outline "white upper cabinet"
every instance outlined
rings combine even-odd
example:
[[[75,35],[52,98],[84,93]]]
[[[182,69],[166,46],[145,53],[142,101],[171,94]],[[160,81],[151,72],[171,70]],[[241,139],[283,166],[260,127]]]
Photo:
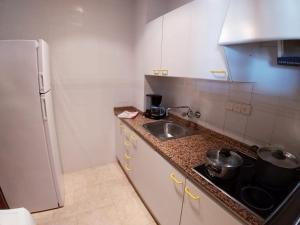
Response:
[[[168,74],[171,76],[186,77],[209,79],[216,79],[227,80],[227,75],[226,62],[223,53],[223,49],[218,44],[219,39],[226,12],[229,4],[229,0],[196,0],[165,15],[163,21],[162,61],[162,68],[168,70]]]
[[[152,75],[153,74],[153,70],[159,70],[161,67],[161,55],[162,33],[162,23],[163,17],[160,17],[148,23],[147,24],[144,31],[143,42],[143,63],[144,73],[148,75]]]
[[[191,36],[192,12],[192,4],[187,4],[165,15],[163,19],[163,30],[162,53],[162,68],[167,69],[170,76],[179,76],[184,77],[191,76],[190,48],[191,46],[190,40]]]
[[[300,0],[231,0],[231,1],[222,31],[219,43],[223,45],[230,44],[237,44],[250,42],[254,42],[278,40],[300,39]]]

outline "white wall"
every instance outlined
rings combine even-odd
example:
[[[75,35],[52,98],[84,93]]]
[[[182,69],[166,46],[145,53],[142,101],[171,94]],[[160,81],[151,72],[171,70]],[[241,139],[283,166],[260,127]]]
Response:
[[[134,1],[130,0],[87,0],[83,1],[73,0],[53,0],[49,1],[31,0],[0,0],[0,39],[33,39],[42,38],[49,43],[51,52],[52,68],[57,127],[64,171],[67,172],[102,164],[114,160],[113,106],[122,105],[132,105],[133,94],[132,83],[134,78],[132,57],[133,49],[133,27]]]

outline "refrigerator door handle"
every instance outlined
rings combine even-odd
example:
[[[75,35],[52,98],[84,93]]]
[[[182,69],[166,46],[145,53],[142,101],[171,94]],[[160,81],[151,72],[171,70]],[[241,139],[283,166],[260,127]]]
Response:
[[[48,120],[47,115],[47,114],[46,99],[44,98],[40,99],[42,100],[42,112],[43,120],[46,121]]]
[[[39,72],[39,79],[40,83],[39,81],[40,85],[40,91],[43,92],[44,90],[44,78],[43,73]]]

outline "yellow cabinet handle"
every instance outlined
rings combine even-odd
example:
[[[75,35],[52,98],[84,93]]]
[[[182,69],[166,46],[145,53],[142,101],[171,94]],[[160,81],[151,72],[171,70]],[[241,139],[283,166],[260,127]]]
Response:
[[[131,134],[130,138],[135,144],[137,140],[137,138],[135,134]]]
[[[174,173],[172,173],[171,172],[170,177],[176,184],[182,184],[183,182],[177,179]]]
[[[127,159],[127,160],[132,158],[126,153],[124,155],[125,159]]]
[[[130,142],[126,140],[123,141],[125,147],[130,147]]]
[[[129,171],[133,170],[129,168],[128,165],[125,165],[125,169],[128,171]]]
[[[200,196],[195,195],[191,193],[190,189],[187,187],[185,187],[185,193],[188,195],[190,195],[188,196],[194,200],[196,200],[200,199]]]
[[[225,75],[226,71],[224,70],[212,70],[209,72],[214,73],[224,73]]]

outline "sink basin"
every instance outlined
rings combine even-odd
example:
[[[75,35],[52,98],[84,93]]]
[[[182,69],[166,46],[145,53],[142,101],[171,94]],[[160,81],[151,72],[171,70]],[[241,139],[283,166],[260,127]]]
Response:
[[[193,134],[193,129],[186,127],[171,121],[156,121],[158,122],[154,122],[148,123],[143,125],[143,127],[153,135],[159,139],[163,141],[166,140],[179,138],[191,135]]]

